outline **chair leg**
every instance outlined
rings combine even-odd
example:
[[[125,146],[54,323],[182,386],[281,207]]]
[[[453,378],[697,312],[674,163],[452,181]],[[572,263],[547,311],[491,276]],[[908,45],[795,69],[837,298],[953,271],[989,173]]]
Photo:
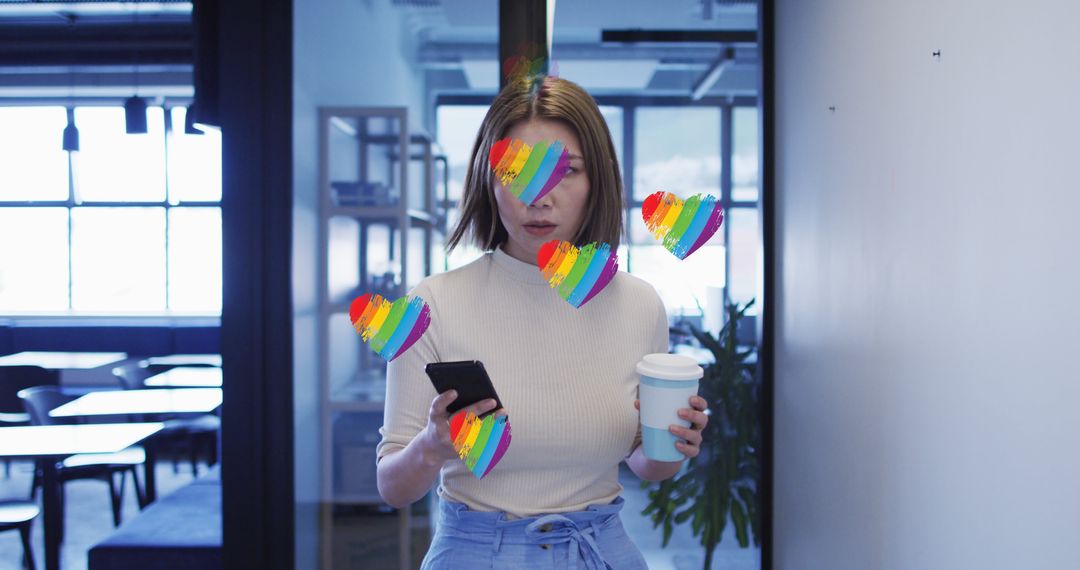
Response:
[[[209,442],[210,458],[208,464],[209,468],[217,464],[218,450],[218,442],[216,433],[211,433],[208,438]]]
[[[126,479],[122,471],[121,473],[120,488],[118,493],[116,487],[115,480],[113,471],[107,474],[107,479],[109,487],[114,523],[114,527],[119,527],[121,520],[120,511],[122,504],[124,483]]]
[[[32,479],[31,488],[30,499],[34,502],[37,498],[37,493],[38,489],[41,485],[41,473],[39,469],[35,465],[34,474]]]
[[[189,436],[189,444],[190,452],[189,456],[191,464],[193,477],[198,477],[198,463],[199,439],[197,435]]]
[[[137,471],[136,466],[132,465],[130,469],[140,511],[146,507],[145,490],[142,484],[140,483]]]
[[[33,556],[31,542],[31,534],[32,524],[30,520],[25,524],[20,526],[19,529],[22,541],[24,552],[24,561],[28,570],[35,570],[36,568]]]
[[[11,475],[11,459],[7,457],[4,461],[5,469],[5,479],[10,479]]]
[[[66,486],[66,481],[61,480],[59,487],[59,494],[60,498],[59,505],[59,539],[62,543],[66,524],[66,494],[65,490]]]

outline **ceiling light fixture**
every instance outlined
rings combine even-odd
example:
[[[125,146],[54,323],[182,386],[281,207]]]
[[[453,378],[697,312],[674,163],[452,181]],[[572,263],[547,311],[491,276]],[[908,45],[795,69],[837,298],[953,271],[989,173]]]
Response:
[[[62,145],[64,151],[73,152],[79,151],[79,133],[74,121],[74,109],[68,106],[67,113],[68,124],[63,131],[63,138]]]
[[[146,100],[136,95],[129,98],[125,101],[124,106],[127,134],[145,134],[148,132],[147,123],[147,107]]]
[[[186,108],[185,117],[185,123],[184,132],[188,135],[202,135],[205,133],[195,125],[195,105],[191,104]]]
[[[148,132],[147,125],[147,107],[146,100],[138,96],[139,84],[139,48],[136,43],[135,50],[134,83],[135,89],[135,94],[126,100],[124,104],[126,129],[126,134],[145,134]],[[137,36],[139,21],[138,5],[136,4],[134,8],[134,29]]]
[[[734,61],[734,50],[730,47],[724,49],[720,56],[712,63],[709,69],[698,81],[694,86],[692,91],[691,98],[696,101],[701,99],[717,82],[723,73]]]

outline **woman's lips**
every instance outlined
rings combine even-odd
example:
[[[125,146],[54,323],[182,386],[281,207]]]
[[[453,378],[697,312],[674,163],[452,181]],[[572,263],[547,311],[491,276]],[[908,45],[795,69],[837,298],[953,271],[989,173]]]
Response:
[[[553,232],[556,227],[555,225],[524,225],[524,230],[531,235],[538,236],[545,236]]]

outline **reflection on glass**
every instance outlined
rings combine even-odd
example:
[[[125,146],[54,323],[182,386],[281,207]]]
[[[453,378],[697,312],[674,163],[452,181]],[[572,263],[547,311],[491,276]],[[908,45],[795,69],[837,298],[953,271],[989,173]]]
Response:
[[[451,253],[446,257],[446,270],[451,270],[465,265],[473,261],[482,255],[483,251],[473,245],[470,234],[466,234]],[[448,211],[448,223],[449,233],[452,233],[459,220],[460,214],[460,209],[455,208]]]
[[[702,315],[697,303],[706,306],[706,286],[724,286],[724,247],[715,237],[684,260],[677,258],[661,245],[631,245],[632,273],[648,282],[655,287],[663,300],[669,314],[678,315]]]
[[[360,224],[356,219],[342,216],[335,216],[330,218],[328,226],[328,296],[334,302],[351,302],[355,296],[364,293],[359,291],[360,263]]]
[[[0,256],[0,311],[61,311],[68,309],[68,229],[66,208],[8,208],[0,210]]]
[[[221,132],[215,129],[204,129],[204,135],[187,135],[184,130],[186,111],[185,107],[176,107],[170,110],[172,119],[172,129],[168,148],[170,201],[175,204],[184,201],[221,201]]]
[[[168,244],[169,266],[168,295],[170,309],[178,311],[206,312],[220,314],[222,290],[222,240],[220,207],[200,208],[173,208],[169,210],[169,240]]]
[[[331,394],[339,396],[333,399],[349,399],[344,393],[356,379],[359,362],[360,351],[365,350],[370,351],[360,336],[353,327],[347,312],[332,314],[328,321],[329,331],[329,384]]]
[[[412,226],[409,230],[408,237],[407,283],[405,284],[406,290],[409,290],[417,285],[421,279],[425,276],[425,229]]]
[[[480,126],[489,107],[482,105],[440,105],[437,110],[437,123],[438,141],[447,157],[449,168],[449,195],[451,200],[460,200],[470,156],[478,134]]]
[[[619,163],[620,175],[623,162],[623,111],[621,107],[607,106],[600,106],[599,108],[608,127],[616,153],[616,157]]]
[[[164,118],[162,107],[147,107],[148,134],[126,135],[124,112],[122,107],[80,107],[75,109],[75,119],[80,132],[80,148],[76,187],[79,198],[84,201],[165,201],[165,188]]]
[[[732,195],[734,201],[756,201],[758,197],[759,169],[758,142],[758,109],[754,107],[735,107],[733,111],[733,118]]]
[[[0,192],[0,201],[39,201],[66,200],[68,196],[68,169],[67,152],[62,149],[62,133],[67,124],[66,110],[61,107],[0,107]],[[83,125],[77,121],[80,131]]]
[[[636,207],[630,209],[630,218],[624,223],[629,230],[628,234],[632,243],[637,244],[651,245],[657,243],[656,239],[652,235],[649,231],[642,218],[642,208]]]
[[[730,223],[731,254],[730,259],[731,264],[730,271],[731,285],[729,295],[733,302],[743,303],[757,296],[758,276],[758,211],[754,208],[734,208],[728,211],[730,219],[726,223]],[[756,314],[756,310],[751,308],[750,314]]]
[[[671,192],[685,199],[693,194],[707,193],[720,198],[720,109],[715,107],[642,107],[636,109],[634,200],[640,200],[657,191]]]
[[[165,208],[96,208],[72,208],[72,308],[76,310],[133,312],[165,310]]]
[[[391,261],[390,241],[391,229],[385,224],[369,224],[367,226],[367,267],[369,278],[382,275],[388,272],[397,273],[399,269],[397,264]],[[395,240],[395,250],[399,244],[399,240]]]

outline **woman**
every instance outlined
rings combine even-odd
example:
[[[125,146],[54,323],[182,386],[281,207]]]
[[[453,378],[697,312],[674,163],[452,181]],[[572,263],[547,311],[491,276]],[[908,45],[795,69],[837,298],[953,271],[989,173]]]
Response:
[[[406,352],[389,363],[385,415],[377,450],[379,491],[388,504],[402,508],[423,497],[441,474],[439,517],[434,541],[423,562],[422,569],[504,568],[647,568],[643,557],[625,533],[618,514],[623,504],[617,469],[623,459],[641,479],[655,481],[673,477],[683,462],[655,462],[642,456],[635,365],[645,353],[668,352],[668,327],[665,306],[651,285],[621,270],[593,299],[575,309],[551,288],[535,263],[539,247],[550,240],[566,240],[578,245],[604,241],[617,249],[622,228],[622,185],[610,135],[594,100],[575,83],[547,76],[530,82],[510,83],[495,99],[482,124],[465,181],[461,218],[447,245],[452,250],[468,233],[485,254],[465,267],[426,278],[409,294],[421,296],[430,307],[431,324],[424,335]],[[455,397],[452,391],[438,395],[423,371],[427,362],[482,360],[505,407],[513,439],[501,461],[479,480],[458,457],[450,439],[447,406]],[[491,145],[508,136],[534,146],[538,141],[561,141],[570,154],[570,170],[557,186],[530,206],[507,191],[492,173],[488,161]],[[692,422],[690,429],[671,426],[684,456],[697,456],[707,418],[705,400],[694,395],[679,415]],[[464,409],[480,415],[495,406],[490,400]]]

